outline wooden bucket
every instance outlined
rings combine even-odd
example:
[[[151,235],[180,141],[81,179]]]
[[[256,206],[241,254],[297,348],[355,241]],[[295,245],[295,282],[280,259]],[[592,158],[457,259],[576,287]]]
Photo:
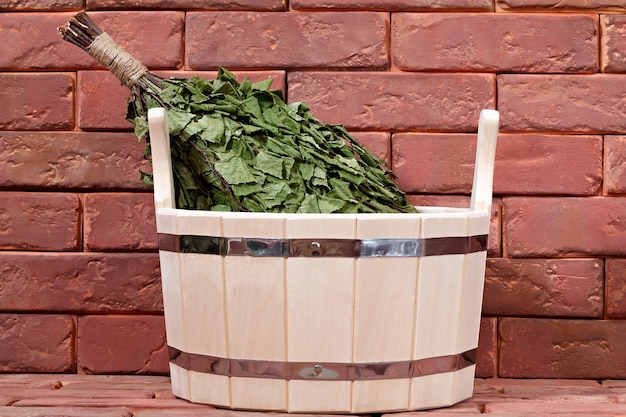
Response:
[[[189,401],[230,408],[310,413],[365,413],[414,410],[449,406],[472,396],[481,310],[491,199],[498,112],[484,109],[479,122],[476,168],[470,209],[420,207],[420,214],[286,214],[214,212],[174,209],[174,203],[167,123],[165,109],[150,109],[149,118],[154,170],[155,196],[167,338],[173,394]]]

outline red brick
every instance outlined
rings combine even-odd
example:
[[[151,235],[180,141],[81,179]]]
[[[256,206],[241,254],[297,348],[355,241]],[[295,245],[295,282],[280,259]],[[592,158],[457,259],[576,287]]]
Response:
[[[167,373],[169,368],[168,361],[168,351],[165,339],[165,331],[164,320],[162,316],[135,315],[137,316],[81,316],[78,320],[78,339],[77,344],[79,369],[89,374],[124,373],[140,374],[149,373]]]
[[[132,133],[119,133],[100,132],[96,133],[68,132],[0,132],[0,184],[4,187],[30,187],[60,189],[138,189],[147,190],[147,186],[140,182],[139,170],[150,171],[149,163],[143,159],[145,144],[138,142]]]
[[[11,130],[36,130],[45,129],[49,130],[64,129],[69,129],[74,126],[73,103],[74,80],[70,74],[56,73],[0,73],[0,101],[2,105],[0,109],[0,129]]]
[[[57,398],[53,399],[47,398],[41,399],[29,399],[21,400],[13,404],[14,407],[39,407],[43,406],[54,407],[114,407],[121,405],[130,408],[131,410],[157,408],[158,409],[197,409],[205,411],[208,407],[203,404],[198,404],[178,399],[161,399],[151,398],[153,399],[113,398],[92,399],[86,398]]]
[[[493,379],[481,380],[477,379],[474,384],[478,387],[486,387],[484,386],[495,388],[497,392],[505,393],[511,389],[511,387],[545,387],[550,388],[559,387],[567,390],[576,389],[595,389],[603,385],[594,380],[572,379],[566,379],[562,378],[556,379],[540,379],[542,378],[528,379],[500,378],[491,378]]]
[[[286,10],[285,0],[238,0],[235,2],[231,0],[133,0],[129,1],[111,0],[87,0],[89,9],[179,9],[189,9],[196,10],[200,9],[207,10],[257,10],[280,11]]]
[[[494,177],[494,193],[508,195],[512,194],[521,195],[525,194],[590,195],[600,194],[602,188],[603,156],[602,136],[570,135],[500,134],[498,139]]]
[[[503,227],[505,256],[518,257],[585,256],[621,256],[626,254],[626,227],[620,219],[626,215],[626,208],[622,199],[608,197],[572,198],[547,197],[539,198],[527,197],[508,197],[503,199]]]
[[[152,391],[161,396],[165,396],[164,391],[171,391],[171,382],[169,376],[159,376],[151,375],[147,376],[139,375],[92,375],[66,374],[57,376],[61,386],[60,389],[68,393],[77,390],[92,390],[145,391]]]
[[[84,0],[22,0],[18,1],[14,0],[0,0],[0,10],[16,10],[25,11],[29,10],[50,11],[79,10],[84,6]]]
[[[622,15],[603,15],[599,17],[602,31],[601,46],[601,64],[603,72],[610,73],[622,73],[626,72],[626,42],[625,37],[626,31],[624,27],[626,24],[626,16]],[[619,3],[622,5],[622,11],[626,11],[626,6],[623,1]]]
[[[0,372],[39,372],[43,373],[58,372],[75,372],[74,351],[75,328],[72,316],[62,315],[20,314],[0,314]]]
[[[413,195],[409,195],[408,197],[412,205],[421,206],[449,207],[456,208],[469,208],[470,204],[470,197],[465,195],[428,195],[417,194]]]
[[[407,130],[411,129],[449,131],[467,131],[476,129],[480,109],[495,107],[495,80],[492,74],[463,74],[347,72],[293,72],[288,75],[289,102],[303,101],[307,102],[316,116],[326,122],[344,124],[347,128],[366,130]]]
[[[607,135],[604,139],[604,193],[609,194],[626,194],[626,168],[624,161],[626,158],[626,136],[613,136]]]
[[[191,12],[187,14],[185,43],[187,52],[185,57],[186,67],[193,69],[211,69],[221,66],[228,68],[276,67],[285,68],[343,68],[382,69],[388,66],[387,34],[389,17],[386,13],[356,12],[314,13],[302,12],[298,13],[204,12]]]
[[[526,316],[603,318],[604,308],[604,263],[597,259],[514,259],[500,258],[487,260],[483,308],[483,314],[495,316]]]
[[[158,254],[146,254],[134,253],[124,254],[46,253],[0,252],[0,310],[9,311],[98,312],[163,312]]]
[[[152,193],[94,193],[84,196],[84,246],[87,251],[136,250],[156,250],[158,246],[153,198]]]
[[[75,194],[6,192],[1,192],[0,197],[0,250],[52,250],[61,251],[78,249],[80,244],[78,233],[80,220],[79,215],[79,200]]]
[[[60,26],[64,26],[75,13],[27,13],[8,13],[0,14],[0,43],[4,45],[12,45],[10,52],[0,55],[0,68],[19,69],[27,69],[82,68],[99,66],[93,58],[79,48],[63,40],[55,29]],[[156,12],[90,12],[89,14],[102,30],[106,32],[121,46],[150,68],[177,68],[182,64],[183,48],[183,12],[168,11]]]
[[[58,13],[13,12],[15,13],[0,13],[0,25],[3,29],[0,33],[0,45],[10,45],[10,48],[5,48],[0,56],[0,68],[7,69],[43,69],[66,68],[77,65],[93,65],[93,59],[85,52],[63,40],[56,31],[57,27],[64,25],[76,12]],[[36,0],[31,0],[26,2],[9,0],[9,4],[35,4]],[[40,89],[40,83],[33,82]],[[42,5],[50,1],[41,1]]]
[[[542,402],[568,402],[591,403],[611,403],[616,402],[616,392],[605,388],[595,381],[594,386],[571,386],[567,382],[563,384],[557,378],[552,384],[544,383],[539,383],[523,385],[518,385],[512,384],[508,385],[503,389],[508,399],[516,400],[532,399],[533,403]],[[538,380],[541,382],[550,380]]]
[[[462,193],[467,194],[471,193],[476,151],[476,134],[435,134],[413,133],[395,133],[392,140],[392,151],[393,171],[398,177],[397,182],[402,189],[409,193],[434,193],[449,194]]]
[[[626,405],[622,404],[618,404],[574,401],[571,402],[559,401],[539,403],[533,401],[530,405],[528,401],[508,401],[506,402],[499,402],[487,403],[485,406],[485,414],[501,415],[526,416],[530,409],[537,416],[560,415],[574,415],[582,417],[582,415],[603,417],[606,416],[620,416],[626,414]]]
[[[24,400],[44,401],[49,400],[52,402],[64,399],[71,401],[76,397],[90,400],[103,399],[119,399],[121,403],[126,399],[145,399],[154,398],[154,393],[149,390],[130,390],[108,389],[74,389],[70,390],[60,389],[33,389],[13,388],[9,387],[3,389],[2,395],[13,398],[13,403]]]
[[[498,109],[501,113],[501,129],[511,131],[535,131],[620,133],[626,131],[626,110],[621,104],[626,93],[626,76],[601,74],[589,75],[548,75],[502,74],[498,76]]]
[[[115,406],[109,407],[50,407],[45,405],[38,407],[24,407],[18,406],[4,407],[0,407],[0,414],[4,417],[133,417],[134,415],[131,410],[125,407],[119,407]]]
[[[391,38],[393,62],[403,70],[488,71],[531,72],[596,72],[598,68],[598,25],[596,16],[574,15],[551,15],[517,14],[513,15],[486,13],[475,14],[461,13],[440,14],[434,13],[397,13],[392,20]]]
[[[386,0],[290,0],[289,4],[292,9],[320,9],[324,10],[341,9],[348,9],[352,10],[359,9],[391,11],[407,11],[412,10],[437,11],[462,10],[467,11],[480,10],[485,11],[492,10],[493,6],[491,0],[445,0],[434,2],[431,0],[396,0],[392,1]]]
[[[145,65],[150,68],[177,68],[182,66],[184,22],[184,13],[176,11],[146,12],[93,12],[89,14],[100,28],[105,31],[123,48],[133,55]]]
[[[550,194],[593,195],[599,193],[602,183],[602,140],[601,136],[523,135],[499,134],[494,175],[494,192],[498,194]],[[429,193],[470,193],[474,171],[476,135],[454,134],[394,133],[392,144],[393,160],[393,171],[399,177],[398,182],[402,188],[408,192]]]
[[[497,318],[482,318],[481,320],[475,374],[477,378],[490,378],[497,375]]]
[[[126,119],[127,101],[130,97],[130,90],[125,86],[109,71],[79,71],[77,78],[77,94],[78,124],[81,129],[88,130],[104,129],[115,130],[132,130],[132,125]]]
[[[77,79],[78,89],[77,95],[78,117],[79,128],[87,130],[102,130],[106,129],[113,130],[132,130],[132,125],[125,120],[126,110],[126,101],[129,96],[129,90],[125,87],[108,71],[79,71]],[[284,89],[285,81],[285,71],[238,71],[234,73],[240,81],[247,78],[254,82],[270,78],[274,80],[272,87],[276,89]],[[203,72],[197,71],[193,72],[187,71],[157,71],[157,75],[167,78],[172,77],[184,78],[195,75],[214,80],[217,74],[215,71]]]
[[[501,318],[499,326],[500,348],[500,376],[516,378],[558,378],[617,379],[626,377],[626,339],[622,336],[626,330],[626,322],[620,321],[542,319]]]
[[[496,0],[497,5],[505,10],[518,11],[525,9],[532,11],[543,9],[551,11],[574,10],[589,10],[595,12],[602,10],[605,11],[621,11],[626,10],[626,7],[622,0]]]
[[[3,374],[0,379],[0,389],[10,388],[33,389],[59,389],[62,385],[57,378],[52,376],[49,374],[25,374],[21,373],[17,374]]]
[[[607,259],[605,262],[606,286],[606,312],[607,318],[622,319],[626,318],[626,259]]]

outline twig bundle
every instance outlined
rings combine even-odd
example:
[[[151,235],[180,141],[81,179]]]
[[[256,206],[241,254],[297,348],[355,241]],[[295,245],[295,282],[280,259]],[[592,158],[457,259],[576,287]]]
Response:
[[[148,108],[164,107],[168,110],[174,183],[178,208],[235,211],[293,212],[331,213],[340,212],[414,212],[405,195],[390,178],[391,174],[383,162],[360,144],[340,125],[330,125],[316,119],[305,103],[285,103],[279,90],[270,90],[271,80],[253,83],[246,79],[240,84],[228,70],[220,68],[216,80],[207,80],[199,77],[163,79],[155,75],[118,45],[84,13],[80,12],[59,30],[64,39],[80,47],[109,69],[131,91],[126,118],[134,125],[135,135],[147,141],[146,156],[150,155],[147,116]],[[142,180],[151,182],[151,175],[142,173]]]

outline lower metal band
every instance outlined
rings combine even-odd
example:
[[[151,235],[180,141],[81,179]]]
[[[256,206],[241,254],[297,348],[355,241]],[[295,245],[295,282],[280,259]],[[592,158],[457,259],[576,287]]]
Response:
[[[248,377],[293,380],[332,380],[351,381],[411,378],[461,370],[476,363],[476,348],[459,354],[407,361],[371,363],[334,363],[312,362],[283,362],[224,358],[183,352],[170,346],[169,348],[170,362],[187,370],[231,377]]]
[[[487,249],[488,235],[428,238],[362,239],[276,239],[254,238],[220,237],[189,235],[177,235],[160,233],[159,238],[159,249],[163,251],[220,255],[227,256],[282,257],[417,257],[456,254],[464,254],[483,251]]]

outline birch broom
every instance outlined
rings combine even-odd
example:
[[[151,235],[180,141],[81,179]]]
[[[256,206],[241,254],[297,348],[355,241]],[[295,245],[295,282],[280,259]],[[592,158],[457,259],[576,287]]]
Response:
[[[155,75],[117,44],[91,20],[85,12],[80,12],[58,31],[65,40],[83,49],[113,73],[131,92],[127,105],[127,120],[131,122],[138,140],[146,140],[146,158],[150,157],[150,143],[147,118],[148,108],[166,107],[168,117],[176,204],[178,208],[206,210],[303,213],[400,212],[414,212],[405,195],[397,186],[384,162],[365,148],[340,125],[327,124],[315,118],[304,102],[285,104],[280,91],[270,89],[271,80],[254,83],[246,79],[239,83],[232,73],[220,67],[216,79],[208,80],[198,77],[164,79]],[[142,181],[151,184],[151,174],[141,172]]]

